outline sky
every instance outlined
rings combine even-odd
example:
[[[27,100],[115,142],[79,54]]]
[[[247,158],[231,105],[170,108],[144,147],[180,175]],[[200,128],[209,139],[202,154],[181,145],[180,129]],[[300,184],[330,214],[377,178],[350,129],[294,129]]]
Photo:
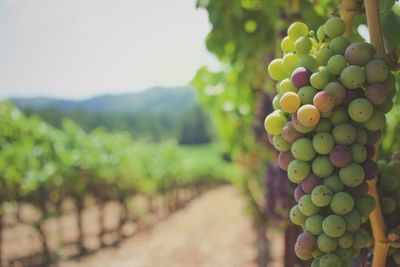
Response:
[[[215,60],[206,50],[204,40],[210,29],[206,11],[195,9],[195,0],[20,0],[0,0],[0,98],[18,97],[48,96],[61,98],[80,99],[107,93],[135,92],[154,86],[170,86],[183,85],[190,81],[199,67],[205,64],[215,64]]]

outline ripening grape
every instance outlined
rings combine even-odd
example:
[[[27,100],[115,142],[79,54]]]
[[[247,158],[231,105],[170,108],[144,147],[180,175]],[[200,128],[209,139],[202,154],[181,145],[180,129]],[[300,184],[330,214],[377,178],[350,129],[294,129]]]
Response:
[[[320,117],[320,113],[318,109],[314,106],[310,104],[307,104],[300,107],[297,112],[297,117],[300,123],[305,126],[308,127],[314,127],[319,121]]]
[[[361,98],[359,98],[354,100],[349,104],[348,111],[350,118],[356,122],[361,123],[367,122],[372,116],[374,112],[373,106],[367,99]]]
[[[292,116],[292,122],[293,126],[298,132],[303,133],[308,133],[314,130],[315,127],[307,127],[300,123],[300,121],[298,119],[297,113],[293,113]]]
[[[345,215],[352,211],[354,207],[355,203],[353,198],[349,193],[345,192],[337,192],[333,197],[330,206],[333,212],[339,215]]]
[[[355,89],[359,87],[364,83],[365,79],[365,74],[363,70],[358,66],[354,65],[350,65],[346,67],[345,67],[341,73],[340,76],[340,80],[343,85],[347,88],[350,89]]]
[[[329,49],[330,49],[336,54],[344,55],[345,50],[348,46],[350,43],[347,38],[346,38],[342,36],[339,36],[332,39],[329,44]]]
[[[346,60],[342,55],[334,55],[329,59],[327,63],[327,67],[328,71],[334,75],[339,75],[347,65]]]
[[[316,59],[317,63],[322,66],[326,66],[328,62],[329,59],[334,55],[333,51],[328,48],[324,47],[318,50],[320,51],[317,52]]]
[[[296,112],[300,105],[300,99],[298,95],[296,93],[292,92],[287,92],[283,94],[280,100],[280,105],[281,109],[285,112],[292,113]]]
[[[333,175],[332,175],[323,179],[323,184],[329,187],[333,193],[337,193],[338,192],[343,191],[344,187],[344,185],[341,181],[339,177],[335,174]]]
[[[388,78],[389,74],[389,69],[387,65],[383,60],[379,59],[374,59],[370,61],[365,65],[365,71],[367,82],[372,84],[373,83],[381,83],[385,81]]]
[[[310,233],[310,234],[317,235],[321,234],[323,231],[322,227],[323,217],[320,215],[317,214],[306,218],[304,227],[306,231]]]
[[[371,131],[375,131],[380,130],[384,128],[386,124],[386,120],[385,115],[383,112],[378,109],[375,109],[372,116],[371,117],[368,121],[364,123],[365,128]]]
[[[293,22],[289,27],[287,33],[289,37],[290,38],[295,41],[296,40],[300,37],[309,35],[308,34],[309,30],[306,24],[305,24],[301,22]]]
[[[303,136],[304,134],[297,131],[294,127],[292,123],[293,122],[289,122],[285,123],[282,129],[282,136],[285,141],[290,144],[294,143],[297,140]]]
[[[340,83],[336,82],[330,82],[325,86],[323,90],[331,93],[334,97],[335,101],[335,105],[339,105],[339,104],[343,103],[344,100],[346,95],[346,92],[344,88]]]
[[[378,130],[374,131],[366,131],[367,137],[367,139],[366,144],[370,145],[378,143],[382,136],[382,132],[381,130]]]
[[[336,238],[339,237],[345,233],[346,229],[346,225],[345,221],[341,216],[334,214],[327,216],[323,221],[322,226],[324,233],[330,237]]]
[[[287,92],[296,92],[297,90],[293,84],[290,79],[286,78],[280,82],[278,88],[277,87],[277,92],[282,95]]]
[[[319,156],[315,158],[312,163],[312,170],[315,175],[322,178],[330,176],[332,174],[334,169],[332,164],[327,156]]]
[[[322,89],[329,81],[329,76],[327,72],[322,71],[320,72],[316,72],[311,75],[310,80],[311,86],[317,89]]]
[[[368,195],[358,199],[355,204],[355,207],[362,217],[366,217],[372,212],[375,207],[375,201],[373,197],[369,195]]]
[[[291,73],[298,67],[299,63],[299,57],[297,54],[293,53],[288,53],[283,56],[282,61],[283,68],[287,73]]]
[[[286,78],[287,74],[284,70],[282,62],[282,59],[279,58],[277,59],[272,60],[268,66],[268,72],[271,78],[277,81],[284,80],[282,79]]]
[[[330,153],[330,152],[334,146],[335,143],[333,138],[332,135],[327,132],[321,132],[317,134],[313,137],[313,139],[312,144],[315,151],[320,154],[322,155],[326,155]]]
[[[307,177],[311,170],[310,165],[306,162],[298,160],[294,160],[289,164],[288,169],[288,179],[295,183],[299,183],[302,181]]]
[[[273,138],[273,145],[275,149],[281,152],[284,152],[289,150],[290,149],[290,145],[283,139],[281,135],[275,135]]]
[[[341,106],[336,106],[338,107],[335,107],[329,119],[333,125],[339,125],[339,124],[347,122],[349,119],[347,109]]]
[[[318,64],[314,57],[313,57],[309,55],[301,55],[299,61],[299,66],[311,70],[313,72],[315,72],[318,68]]]
[[[280,45],[281,46],[281,50],[286,53],[293,52],[295,51],[295,46],[294,41],[287,36],[283,38]]]
[[[329,154],[329,159],[333,166],[340,168],[342,168],[346,166],[351,163],[352,159],[352,151],[348,146],[344,145],[336,145]]]
[[[294,160],[294,158],[290,152],[280,152],[277,159],[279,167],[283,170],[287,171],[289,163]]]
[[[313,190],[311,194],[311,198],[313,203],[314,204],[318,207],[324,207],[329,205],[332,199],[333,194],[329,187],[324,185],[317,185]]]
[[[297,54],[301,54],[304,55],[309,53],[312,47],[312,43],[310,39],[308,37],[302,36],[303,37],[299,37],[295,42],[295,49]]]
[[[365,161],[367,158],[367,151],[365,146],[358,143],[354,144],[350,147],[352,156],[352,160],[357,163],[361,163]]]
[[[316,248],[316,238],[311,234],[306,232],[302,232],[298,237],[296,242],[301,250],[306,251],[310,253]]]
[[[308,260],[312,258],[312,256],[310,252],[304,251],[301,249],[297,243],[295,243],[294,250],[297,257],[302,260]]]
[[[301,183],[302,190],[306,193],[311,193],[313,189],[317,186],[321,184],[321,179],[316,176],[312,173],[306,177]]]
[[[327,91],[320,91],[314,96],[313,103],[316,108],[321,112],[330,112],[333,108],[335,104],[335,100],[334,95]]]
[[[329,19],[328,19],[324,25],[324,33],[331,38],[338,37],[336,36],[340,36],[344,33],[345,27],[344,21],[337,17],[333,17]]]
[[[317,125],[316,126],[314,130],[316,133],[325,132],[330,132],[332,128],[332,125],[328,118],[321,118]]]
[[[366,63],[370,60],[372,56],[372,52],[370,47],[367,43],[361,42],[351,43],[346,49],[345,52],[345,57],[348,63],[352,65],[365,66]]]
[[[304,86],[298,90],[298,94],[300,98],[301,104],[303,105],[307,104],[311,104],[313,103],[313,99],[317,92],[318,91],[314,88],[310,86]]]
[[[339,236],[338,243],[339,247],[344,248],[346,249],[351,247],[353,243],[354,238],[352,234],[349,232],[345,232],[340,238]]]
[[[332,135],[334,139],[337,144],[350,145],[355,142],[355,141],[357,137],[357,133],[356,128],[352,125],[348,123],[340,123],[334,127],[332,131]]]
[[[310,194],[306,194],[300,198],[300,199],[298,204],[300,212],[306,216],[311,216],[317,214],[319,210],[319,206],[318,208],[315,204],[314,205],[311,199],[311,195]]]
[[[322,251],[322,252],[329,253],[334,251],[337,247],[338,246],[337,239],[335,238],[330,237],[324,233],[321,233],[317,238],[317,245],[318,249]],[[332,255],[330,254],[325,254],[328,255]],[[323,258],[325,256],[324,254]],[[322,260],[322,257],[321,258]]]
[[[359,212],[355,209],[354,209],[348,213],[345,216],[344,214],[344,219],[346,223],[346,230],[353,233],[357,231],[360,228],[361,224],[361,216]]]
[[[291,152],[295,159],[297,159],[303,161],[308,161],[312,160],[315,156],[315,151],[311,140],[307,138],[301,138],[294,142],[291,147]]]
[[[295,188],[294,193],[294,197],[296,202],[299,202],[300,198],[304,195],[305,195],[305,194],[300,185],[300,184]]]
[[[306,216],[303,214],[301,212],[298,205],[296,205],[291,208],[289,215],[291,222],[292,222],[297,225],[302,226],[304,226],[306,220]]]
[[[345,185],[349,187],[354,187],[359,185],[364,181],[365,175],[364,169],[359,164],[355,163],[350,163],[350,164],[343,168],[341,168],[339,172],[339,176],[344,185]]]
[[[365,95],[368,100],[375,105],[379,105],[385,103],[388,97],[388,92],[383,84],[377,83],[373,83],[375,84],[370,84],[367,88]]]
[[[287,120],[286,119],[284,115],[280,112],[278,111],[274,111],[267,116],[264,123],[265,128],[267,132],[274,135],[278,135],[281,134],[283,125],[285,124]]]
[[[298,89],[299,89],[302,87],[310,85],[310,81],[309,81],[312,74],[312,72],[304,67],[297,67],[293,72],[291,76],[291,80],[294,86]]]

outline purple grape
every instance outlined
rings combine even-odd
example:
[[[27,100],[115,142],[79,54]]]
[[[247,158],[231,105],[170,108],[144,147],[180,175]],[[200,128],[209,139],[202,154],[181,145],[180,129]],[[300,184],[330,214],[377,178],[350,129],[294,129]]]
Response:
[[[287,142],[290,144],[294,143],[297,139],[301,138],[304,134],[301,133],[297,131],[294,127],[292,122],[290,121],[283,126],[282,131],[282,138]]]
[[[310,194],[315,187],[321,184],[321,179],[319,178],[315,175],[311,173],[300,183],[302,190],[306,193]]]
[[[303,67],[297,67],[293,72],[291,78],[291,80],[294,86],[298,89],[299,89],[304,86],[310,85],[310,78],[312,74],[313,73],[309,70]]]
[[[352,152],[350,148],[348,146],[344,145],[336,145],[329,154],[329,159],[333,166],[340,168],[342,168],[346,166],[351,163],[352,159]]]
[[[388,92],[383,84],[375,83],[374,84],[370,84],[367,88],[365,95],[368,100],[375,105],[379,105],[384,103],[386,100],[388,96]]]
[[[368,185],[366,181],[362,181],[364,182],[355,187],[348,187],[344,190],[349,193],[354,197],[359,198],[367,195],[368,193]]]
[[[278,155],[278,164],[281,169],[287,171],[289,163],[293,160],[294,160],[294,158],[290,152],[280,152]]]
[[[374,161],[370,159],[367,160],[361,164],[364,170],[365,174],[365,179],[369,180],[377,176],[378,172],[378,170],[377,163]]]
[[[304,195],[305,195],[305,193],[302,189],[301,185],[299,184],[296,188],[294,192],[294,197],[296,202],[298,202],[300,198]]]
[[[357,89],[354,90],[346,90],[346,94],[345,98],[343,102],[343,104],[347,106],[354,100],[358,98],[364,97],[362,91],[361,91]]]

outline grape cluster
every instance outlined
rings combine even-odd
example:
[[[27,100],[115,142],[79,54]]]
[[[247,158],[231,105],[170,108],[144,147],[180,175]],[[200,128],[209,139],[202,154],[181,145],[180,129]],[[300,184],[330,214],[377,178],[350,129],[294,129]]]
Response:
[[[389,163],[384,160],[378,160],[378,167],[379,171],[377,187],[380,198],[380,202],[386,225],[387,225],[389,234],[389,240],[398,242],[400,235],[399,229],[400,223],[400,152],[394,152]],[[389,252],[393,261],[398,265],[400,265],[400,249],[398,248],[392,247]]]
[[[284,56],[271,61],[268,67],[268,72],[271,78],[277,81],[276,88],[277,94],[273,100],[274,111],[265,118],[265,126],[270,141],[279,152],[278,165],[287,172],[288,179],[298,185],[294,194],[297,204],[290,210],[290,219],[305,230],[298,237],[295,247],[295,251],[298,257],[304,260],[314,259],[312,266],[330,267],[348,266],[351,260],[357,256],[362,248],[372,245],[372,237],[362,226],[375,206],[374,198],[368,194],[368,185],[366,181],[376,176],[378,168],[374,159],[376,150],[374,145],[381,139],[382,130],[386,125],[385,113],[389,111],[393,104],[395,81],[385,58],[377,53],[372,45],[362,42],[351,43],[343,35],[345,28],[344,22],[339,17],[332,17],[318,29],[316,36],[304,23],[294,22],[288,29],[288,36],[282,40],[281,46]]]

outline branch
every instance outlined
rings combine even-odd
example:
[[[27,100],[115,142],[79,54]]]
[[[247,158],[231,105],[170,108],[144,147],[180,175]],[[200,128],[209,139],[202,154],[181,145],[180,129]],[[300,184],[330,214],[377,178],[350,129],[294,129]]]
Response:
[[[339,12],[340,16],[344,22],[345,24],[345,31],[344,35],[347,39],[348,38],[351,32],[352,28],[352,21],[357,9],[357,4],[355,0],[342,0],[342,1],[339,6]]]

